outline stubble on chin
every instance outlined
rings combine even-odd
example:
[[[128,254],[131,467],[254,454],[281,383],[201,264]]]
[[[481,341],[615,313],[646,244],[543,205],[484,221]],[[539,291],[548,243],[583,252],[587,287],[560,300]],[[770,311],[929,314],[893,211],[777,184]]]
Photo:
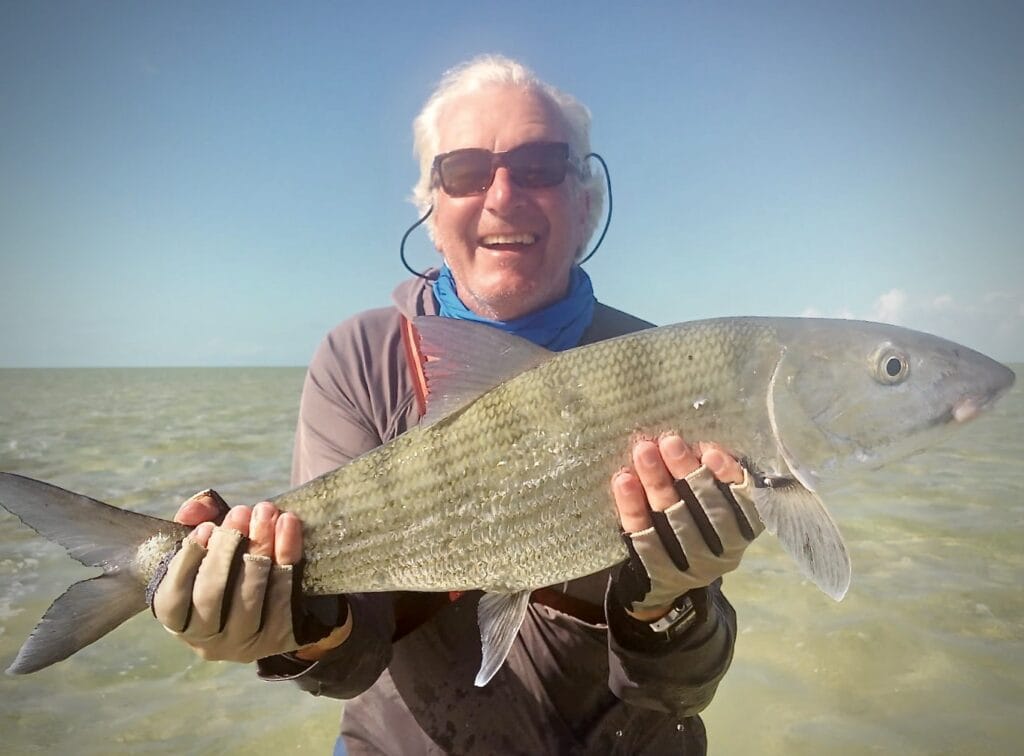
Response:
[[[509,285],[493,287],[484,292],[478,291],[471,287],[466,288],[465,295],[460,289],[460,297],[468,307],[484,317],[494,320],[510,320],[519,315],[509,317],[508,312],[518,310],[523,304],[524,300],[528,300],[536,289],[536,284],[513,286]]]
[[[564,291],[555,293],[549,291],[551,281],[540,271],[533,270],[529,265],[525,270],[513,261],[493,261],[498,266],[485,269],[481,267],[465,269],[448,263],[455,277],[458,296],[469,309],[481,316],[492,320],[507,321],[520,317],[543,307],[564,295]]]

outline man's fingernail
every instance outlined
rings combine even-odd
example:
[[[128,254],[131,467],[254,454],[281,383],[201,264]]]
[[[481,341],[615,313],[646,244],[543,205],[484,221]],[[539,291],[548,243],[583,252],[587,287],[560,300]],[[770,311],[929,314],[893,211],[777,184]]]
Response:
[[[688,447],[680,436],[674,434],[665,437],[662,441],[662,450],[674,459],[681,459],[687,455]]]
[[[230,509],[224,519],[224,524],[230,527],[234,527],[234,523],[239,522],[248,522],[252,517],[252,511],[247,505],[237,505]]]
[[[205,548],[208,546],[208,543],[215,526],[209,522],[203,522],[196,526],[189,537],[199,545]]]
[[[649,442],[640,447],[639,454],[639,461],[647,466],[656,466],[660,460],[660,455],[656,447]]]
[[[711,450],[704,455],[702,459],[703,464],[716,475],[722,471],[725,461],[723,455],[716,450]]]

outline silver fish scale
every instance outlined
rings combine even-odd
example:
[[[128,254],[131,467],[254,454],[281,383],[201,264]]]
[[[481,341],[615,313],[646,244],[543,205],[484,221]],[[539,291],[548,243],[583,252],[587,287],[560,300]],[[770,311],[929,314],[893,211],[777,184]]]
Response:
[[[631,335],[566,352],[492,390],[462,410],[428,427],[418,427],[343,467],[277,499],[278,506],[296,512],[304,521],[307,563],[303,590],[314,593],[396,590],[519,590],[554,584],[604,569],[625,557],[609,485],[612,474],[628,463],[631,439],[639,435],[654,437],[667,430],[683,430],[691,440],[714,439],[748,455],[758,450],[737,446],[743,440],[766,435],[752,424],[751,415],[764,417],[764,388],[779,350],[764,323],[732,319],[669,327]],[[752,402],[760,402],[761,412],[749,413]]]

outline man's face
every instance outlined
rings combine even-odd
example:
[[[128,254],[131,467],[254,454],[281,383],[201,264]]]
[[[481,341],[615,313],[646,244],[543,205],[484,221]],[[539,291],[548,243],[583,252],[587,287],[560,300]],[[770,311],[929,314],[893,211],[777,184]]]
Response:
[[[554,187],[527,189],[514,185],[505,167],[498,167],[492,186],[482,194],[465,197],[451,197],[438,187],[434,211],[435,241],[454,275],[460,298],[472,311],[491,319],[507,320],[525,315],[557,300],[566,294],[571,266],[582,242],[589,201],[571,170],[562,183]],[[519,88],[495,86],[456,99],[440,114],[440,154],[463,148],[481,148],[501,153],[531,141],[568,142],[568,130],[556,108],[541,96]]]

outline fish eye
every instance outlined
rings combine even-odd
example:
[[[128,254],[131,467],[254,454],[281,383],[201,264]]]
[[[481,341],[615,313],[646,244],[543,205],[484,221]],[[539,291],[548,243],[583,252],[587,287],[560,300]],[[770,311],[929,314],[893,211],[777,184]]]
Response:
[[[885,344],[876,352],[874,360],[874,372],[876,380],[884,384],[893,385],[903,382],[909,374],[909,360],[908,356],[891,345]]]

